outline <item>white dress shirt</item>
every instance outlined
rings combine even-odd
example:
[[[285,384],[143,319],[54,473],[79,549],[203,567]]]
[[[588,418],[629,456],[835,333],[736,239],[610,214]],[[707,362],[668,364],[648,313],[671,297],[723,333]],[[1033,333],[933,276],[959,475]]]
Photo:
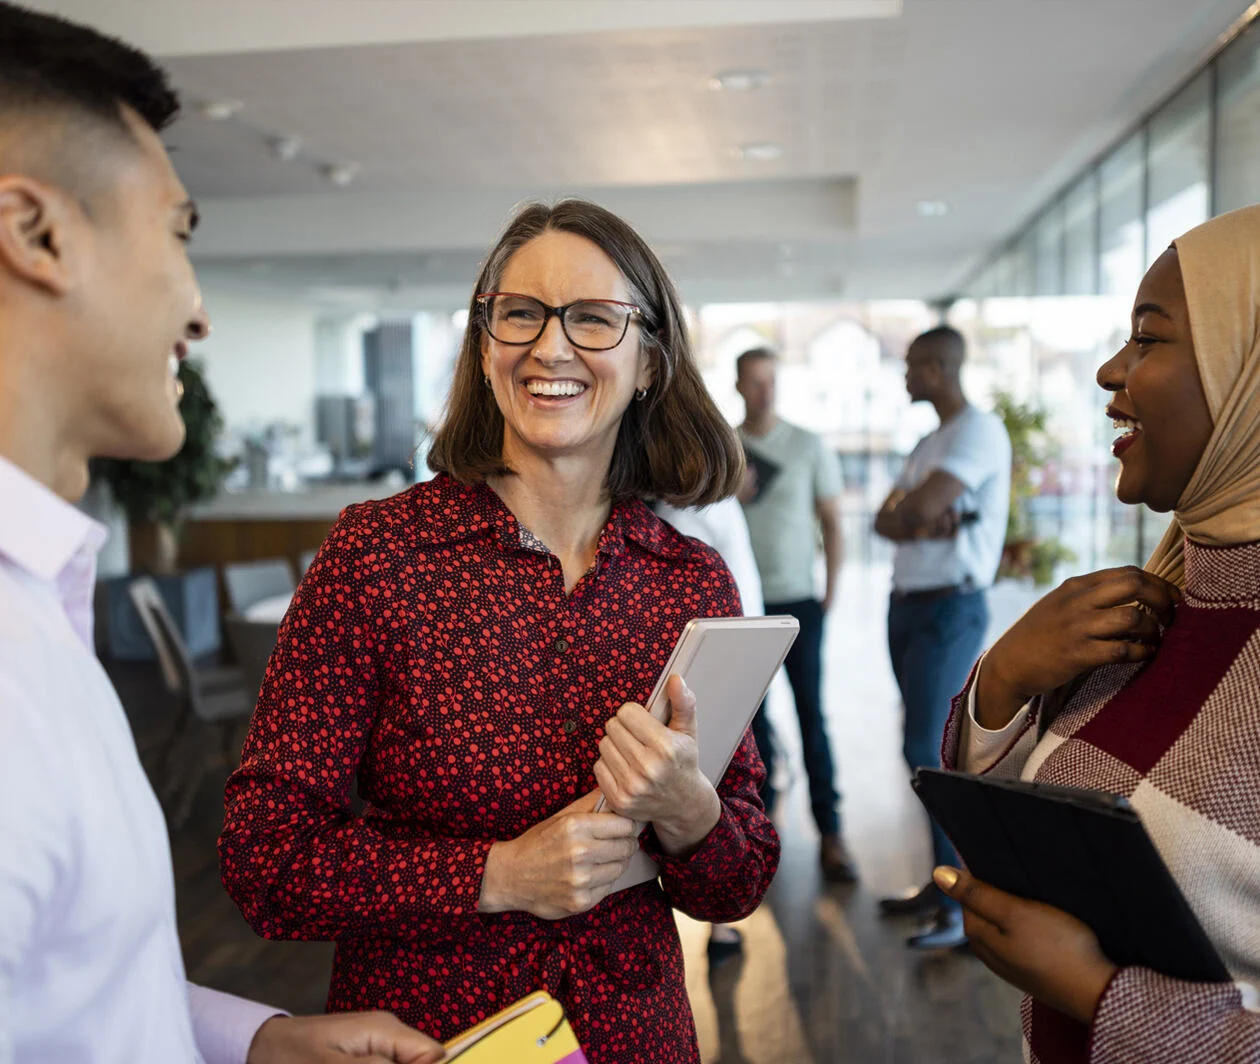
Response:
[[[279,1011],[186,983],[177,934],[172,863],[163,814],[141,766],[123,708],[92,650],[92,608],[96,554],[106,538],[104,529],[6,460],[0,458],[0,1064],[242,1064],[259,1025]]]

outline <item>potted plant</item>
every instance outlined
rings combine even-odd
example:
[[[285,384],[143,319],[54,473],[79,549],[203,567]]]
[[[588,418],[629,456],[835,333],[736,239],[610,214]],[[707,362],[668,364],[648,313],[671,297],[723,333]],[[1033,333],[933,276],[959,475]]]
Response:
[[[1076,554],[1055,538],[1033,541],[1029,557],[1029,571],[1035,585],[1042,588],[1053,582],[1056,566],[1061,562],[1075,561]]]
[[[1039,587],[1053,580],[1054,567],[1060,562],[1074,559],[1075,555],[1055,538],[1036,538],[1028,503],[1038,494],[1038,473],[1050,456],[1051,446],[1046,434],[1046,413],[1043,408],[1017,402],[1010,393],[999,391],[994,396],[994,411],[1002,420],[1010,440],[1012,452],[1010,497],[1006,536],[998,577],[1032,578]]]
[[[223,420],[205,382],[202,366],[197,361],[186,359],[180,363],[178,378],[184,388],[179,408],[186,427],[186,442],[172,459],[159,463],[106,459],[93,462],[93,474],[108,483],[113,497],[133,525],[153,524],[153,550],[146,566],[159,573],[174,573],[178,557],[178,536],[186,510],[193,504],[216,496],[234,463],[219,456],[213,446],[223,427]]]

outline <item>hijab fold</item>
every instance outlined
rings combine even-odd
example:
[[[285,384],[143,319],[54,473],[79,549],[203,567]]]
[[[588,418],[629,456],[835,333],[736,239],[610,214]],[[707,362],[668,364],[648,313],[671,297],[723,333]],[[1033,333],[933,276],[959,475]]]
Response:
[[[1145,566],[1149,571],[1180,586],[1184,585],[1184,537],[1213,547],[1260,541],[1260,205],[1223,214],[1175,240],[1185,289],[1196,358],[1214,429],[1201,459],[1177,504],[1172,524]]]

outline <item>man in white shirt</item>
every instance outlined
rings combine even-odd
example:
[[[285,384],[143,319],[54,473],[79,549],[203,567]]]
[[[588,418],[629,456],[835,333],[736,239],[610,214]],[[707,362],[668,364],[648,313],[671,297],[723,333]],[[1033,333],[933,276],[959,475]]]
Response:
[[[172,366],[210,327],[184,247],[198,216],[156,135],[179,108],[163,74],[142,54],[90,30],[0,2],[0,1064],[271,1064],[360,1060],[429,1064],[442,1058],[441,1046],[384,1013],[300,1018],[186,983],[177,938],[171,858],[162,813],[143,773],[122,707],[92,652],[91,611],[95,562],[105,531],[71,505],[87,488],[89,457],[165,460],[180,448],[184,434]]]
[[[960,385],[966,346],[960,333],[945,325],[916,337],[906,355],[906,384],[911,400],[932,402],[940,421],[939,427],[919,441],[875,520],[875,532],[897,543],[888,621],[889,651],[905,710],[903,754],[910,768],[939,766],[942,736],[953,696],[961,689],[980,651],[989,621],[985,592],[995,579],[1008,520],[1011,448],[1002,420],[969,404]],[[933,917],[931,927],[907,940],[911,948],[936,949],[965,943],[961,909],[931,883],[902,897],[881,900],[881,909],[888,915],[921,914]],[[938,824],[931,823],[935,865],[959,863],[952,847]]]

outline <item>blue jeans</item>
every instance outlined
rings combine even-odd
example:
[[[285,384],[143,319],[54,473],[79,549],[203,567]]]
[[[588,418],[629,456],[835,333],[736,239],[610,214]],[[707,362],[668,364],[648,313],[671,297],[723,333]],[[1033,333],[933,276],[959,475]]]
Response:
[[[837,834],[840,829],[839,805],[840,797],[835,781],[835,768],[823,714],[821,693],[824,611],[820,602],[811,599],[795,602],[766,603],[766,615],[791,615],[799,621],[800,631],[783,664],[792,689],[801,731],[802,747],[809,787],[812,813],[821,835]],[[753,730],[769,779],[773,773],[773,753],[763,707],[754,719]]]
[[[909,768],[939,767],[941,743],[953,696],[961,690],[981,649],[989,618],[985,592],[975,589],[935,598],[891,597],[888,618],[888,636],[891,661],[905,709],[903,755]],[[934,864],[958,864],[956,852],[934,819],[931,823]]]

